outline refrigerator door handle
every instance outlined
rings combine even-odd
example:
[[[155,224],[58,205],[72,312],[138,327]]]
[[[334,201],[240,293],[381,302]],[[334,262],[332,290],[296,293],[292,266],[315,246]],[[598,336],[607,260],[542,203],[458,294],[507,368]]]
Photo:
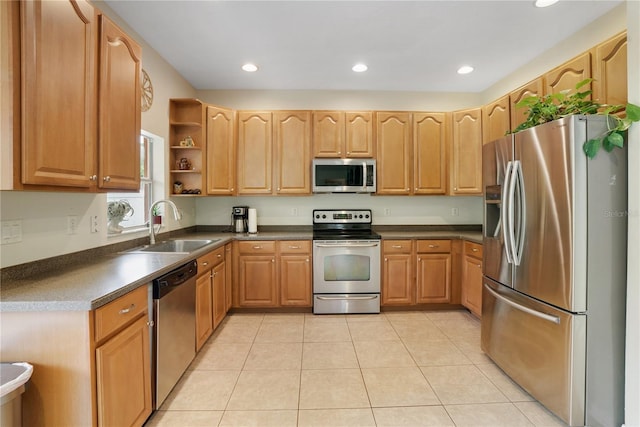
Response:
[[[509,215],[511,204],[511,200],[509,196],[509,186],[511,179],[513,165],[513,161],[508,161],[505,173],[503,187],[501,216],[502,230],[506,258],[508,264],[513,264],[513,258],[511,254],[510,231],[511,228],[509,220]]]
[[[522,169],[522,165],[520,161],[516,159],[514,166],[514,173],[515,178],[514,180],[516,184],[518,197],[517,198],[518,208],[518,224],[513,226],[512,228],[515,234],[517,227],[517,235],[514,236],[513,243],[514,263],[517,267],[521,263],[524,246],[524,239],[526,220],[526,206],[524,188],[524,179]],[[512,205],[512,210],[516,207]],[[515,187],[514,189],[514,195],[515,193]]]
[[[548,321],[556,324],[560,324],[560,319],[559,317],[540,312],[536,310],[526,307],[511,300],[499,294],[492,289],[485,282],[484,288],[493,296],[503,302],[519,310],[537,317]]]

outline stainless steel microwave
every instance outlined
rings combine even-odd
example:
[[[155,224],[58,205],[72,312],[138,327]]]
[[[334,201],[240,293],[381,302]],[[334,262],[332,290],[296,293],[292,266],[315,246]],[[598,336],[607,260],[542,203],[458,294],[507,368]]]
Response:
[[[312,175],[313,177],[313,193],[374,193],[376,190],[376,161],[372,159],[314,159]]]

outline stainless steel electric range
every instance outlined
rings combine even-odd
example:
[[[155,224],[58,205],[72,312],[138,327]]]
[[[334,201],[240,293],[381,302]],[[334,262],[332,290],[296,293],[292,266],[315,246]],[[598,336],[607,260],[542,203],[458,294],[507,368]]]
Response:
[[[317,314],[352,313],[380,313],[380,269],[381,247],[380,235],[372,231],[372,210],[313,210],[313,291],[314,295],[313,312]]]

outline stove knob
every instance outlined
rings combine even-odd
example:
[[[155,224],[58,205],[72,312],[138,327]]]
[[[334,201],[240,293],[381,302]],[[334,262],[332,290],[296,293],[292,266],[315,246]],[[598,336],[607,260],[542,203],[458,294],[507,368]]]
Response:
[[[323,219],[326,219],[326,215],[324,213],[322,216]]]
[[[361,218],[362,220],[363,216],[362,213],[361,215],[360,213],[359,218]]]
[[[315,216],[316,219],[319,219],[320,217],[319,213],[318,215],[317,213]]]
[[[369,218],[369,214],[366,214],[365,217],[366,218],[368,219]]]

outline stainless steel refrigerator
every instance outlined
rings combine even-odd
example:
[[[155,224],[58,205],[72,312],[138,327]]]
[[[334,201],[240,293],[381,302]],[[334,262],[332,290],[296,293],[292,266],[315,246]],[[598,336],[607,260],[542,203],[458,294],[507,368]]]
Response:
[[[620,426],[624,420],[624,358],[627,224],[627,150],[602,151],[593,159],[587,159],[581,148],[585,141],[603,134],[608,126],[605,116],[569,116],[492,142],[483,146],[484,218],[484,248],[481,343],[483,351],[517,383],[547,408],[571,426]]]

